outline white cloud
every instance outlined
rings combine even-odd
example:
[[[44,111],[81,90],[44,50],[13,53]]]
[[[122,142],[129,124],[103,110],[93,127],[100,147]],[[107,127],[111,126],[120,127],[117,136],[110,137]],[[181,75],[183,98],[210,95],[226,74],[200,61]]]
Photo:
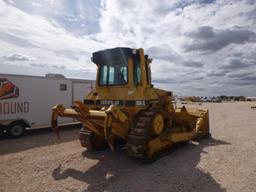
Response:
[[[251,36],[240,41],[235,38],[246,37],[242,34],[256,34],[256,19],[255,15],[256,3],[250,0],[233,1],[225,0],[183,0],[171,1],[165,0],[160,2],[152,0],[147,1],[123,0],[109,0],[103,1],[85,0],[64,0],[49,1],[43,0],[32,0],[28,3],[24,0],[0,1],[0,37],[1,55],[21,54],[34,59],[33,61],[4,61],[5,67],[20,64],[34,68],[43,68],[69,74],[68,71],[77,70],[72,75],[80,76],[78,71],[82,69],[95,75],[96,68],[90,61],[91,52],[101,49],[119,46],[127,46],[137,48],[143,47],[154,60],[152,66],[153,77],[158,85],[163,88],[170,89],[179,94],[189,94],[199,95],[232,93],[240,95],[244,93],[254,95],[256,91],[256,87],[250,83],[254,80],[250,76],[245,79],[238,78],[234,81],[232,74],[244,73],[249,70],[256,71],[256,42],[251,40]],[[212,30],[214,37],[211,41],[205,39],[210,33],[202,33],[203,26]]]
[[[92,40],[88,37],[77,38],[62,28],[58,28],[42,16],[33,16],[18,9],[3,2],[0,2],[0,12],[1,18],[0,22],[1,54],[6,55],[16,53],[30,56],[34,58],[34,62],[43,63],[47,63],[51,65],[65,65],[68,70],[77,69],[84,65],[94,71],[95,71],[95,66],[89,62],[90,53],[95,50],[104,46]],[[9,62],[3,61],[4,63],[13,64],[17,64],[17,62],[11,62],[9,58]]]
[[[5,55],[0,58],[2,61],[2,62],[5,61],[32,61],[35,59],[28,56],[20,54],[15,53],[17,54],[15,54]]]

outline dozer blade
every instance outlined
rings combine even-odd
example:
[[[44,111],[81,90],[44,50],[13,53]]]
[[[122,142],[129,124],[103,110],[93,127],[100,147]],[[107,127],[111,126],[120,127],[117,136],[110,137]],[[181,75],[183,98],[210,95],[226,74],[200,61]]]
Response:
[[[197,139],[204,136],[209,136],[209,112],[208,110],[204,110],[191,108],[186,109],[183,105],[183,107],[175,111],[175,120],[176,124],[178,127],[182,127],[182,132],[177,133],[173,133],[169,135],[169,139],[173,142],[179,142]]]

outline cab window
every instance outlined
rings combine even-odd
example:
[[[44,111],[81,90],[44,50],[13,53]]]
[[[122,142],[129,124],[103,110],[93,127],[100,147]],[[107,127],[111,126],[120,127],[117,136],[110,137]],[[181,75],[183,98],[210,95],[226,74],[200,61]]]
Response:
[[[99,85],[103,86],[106,85],[122,85],[127,84],[128,80],[128,72],[127,67],[126,65],[122,65],[118,64],[120,65],[100,65],[100,72],[99,81]]]
[[[135,62],[134,71],[134,81],[135,85],[136,85],[140,84],[141,80],[141,69],[139,61],[137,61]]]

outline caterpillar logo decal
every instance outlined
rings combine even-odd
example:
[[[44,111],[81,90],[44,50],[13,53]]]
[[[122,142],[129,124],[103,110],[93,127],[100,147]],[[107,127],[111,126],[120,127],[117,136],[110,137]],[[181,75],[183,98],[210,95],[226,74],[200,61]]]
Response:
[[[5,78],[0,78],[0,100],[2,100],[10,98],[15,98],[19,96],[19,88],[7,79]]]

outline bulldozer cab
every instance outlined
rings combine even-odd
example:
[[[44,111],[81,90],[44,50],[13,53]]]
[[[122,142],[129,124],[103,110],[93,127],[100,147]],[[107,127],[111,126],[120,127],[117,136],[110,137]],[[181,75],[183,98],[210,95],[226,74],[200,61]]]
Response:
[[[151,59],[149,59],[147,55],[145,57],[143,49],[118,48],[113,49],[109,49],[93,53],[92,61],[96,64],[98,68],[97,79],[97,83],[96,88],[102,87],[107,87],[109,88],[118,86],[119,87],[125,87],[129,88],[136,87],[151,87],[151,78],[150,65]]]

